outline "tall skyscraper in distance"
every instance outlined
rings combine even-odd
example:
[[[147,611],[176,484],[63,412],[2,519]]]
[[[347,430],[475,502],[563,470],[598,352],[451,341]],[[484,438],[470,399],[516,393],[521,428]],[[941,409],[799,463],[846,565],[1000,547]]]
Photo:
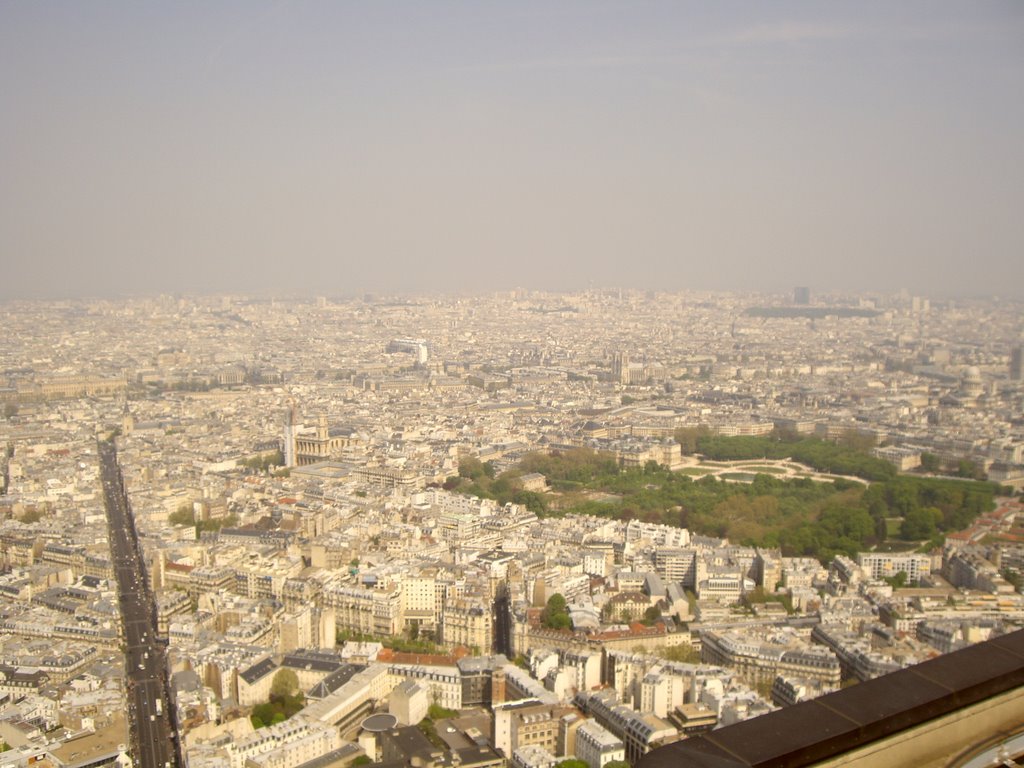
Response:
[[[1011,381],[1021,381],[1024,377],[1024,344],[1019,343],[1011,349],[1009,368],[1009,377]]]
[[[806,286],[797,286],[794,290],[794,305],[805,306],[810,304],[810,288]]]

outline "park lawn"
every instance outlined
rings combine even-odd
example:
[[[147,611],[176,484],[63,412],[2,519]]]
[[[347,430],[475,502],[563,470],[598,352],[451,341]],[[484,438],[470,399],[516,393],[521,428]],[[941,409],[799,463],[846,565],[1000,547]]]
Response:
[[[736,467],[745,471],[757,472],[781,475],[786,474],[786,470],[776,466],[770,466],[754,464],[738,464]]]

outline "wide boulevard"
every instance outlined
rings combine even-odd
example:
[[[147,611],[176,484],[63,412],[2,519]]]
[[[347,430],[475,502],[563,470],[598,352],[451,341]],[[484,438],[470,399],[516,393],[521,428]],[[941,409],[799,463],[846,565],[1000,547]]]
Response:
[[[116,450],[112,441],[99,441],[100,470],[106,509],[111,553],[117,581],[126,665],[128,716],[132,752],[136,765],[142,768],[176,768],[179,764],[176,747],[177,742],[167,690],[167,670],[165,645],[156,638],[156,603],[146,577],[133,519],[116,456]]]

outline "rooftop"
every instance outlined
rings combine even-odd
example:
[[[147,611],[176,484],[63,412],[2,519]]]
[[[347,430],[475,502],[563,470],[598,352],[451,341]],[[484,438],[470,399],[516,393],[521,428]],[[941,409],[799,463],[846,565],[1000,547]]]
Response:
[[[655,750],[642,759],[638,768],[773,768],[809,766],[833,758],[1024,685],[1024,630],[1020,630],[830,694]]]

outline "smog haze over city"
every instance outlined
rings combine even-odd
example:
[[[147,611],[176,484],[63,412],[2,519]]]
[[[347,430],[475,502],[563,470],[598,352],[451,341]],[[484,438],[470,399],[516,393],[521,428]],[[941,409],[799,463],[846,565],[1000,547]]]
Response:
[[[667,290],[784,290],[801,283],[823,290],[886,291],[904,288],[927,295],[1022,295],[1024,177],[1024,6],[1017,2],[718,3],[529,0],[515,3],[429,2],[4,3],[0,8],[0,168],[0,245],[4,266],[0,297],[15,298],[215,293],[359,295],[364,292],[478,292],[519,287],[563,291],[607,286]]]
[[[0,3],[0,765],[26,768],[609,768],[1024,765],[1024,2],[671,2],[667,0],[26,2]]]

